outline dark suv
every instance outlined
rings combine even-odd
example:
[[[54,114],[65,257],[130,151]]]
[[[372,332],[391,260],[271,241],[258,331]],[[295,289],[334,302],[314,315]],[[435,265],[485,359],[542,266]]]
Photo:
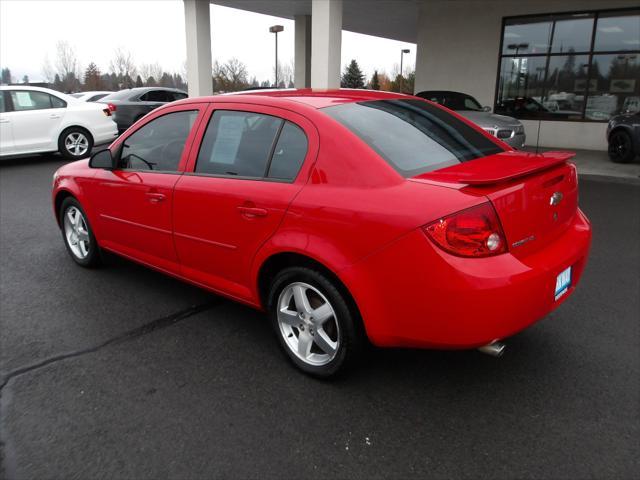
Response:
[[[174,101],[183,99],[188,97],[187,93],[181,90],[171,88],[155,87],[142,87],[123,90],[111,94],[99,100],[100,103],[106,103],[111,111],[113,118],[117,125],[119,133],[123,132],[130,126],[145,115],[155,109],[167,103]]]
[[[635,156],[640,155],[640,111],[637,112],[621,114],[614,117],[609,121],[607,128],[608,150],[609,156],[612,161],[618,163],[628,163],[634,160]]]

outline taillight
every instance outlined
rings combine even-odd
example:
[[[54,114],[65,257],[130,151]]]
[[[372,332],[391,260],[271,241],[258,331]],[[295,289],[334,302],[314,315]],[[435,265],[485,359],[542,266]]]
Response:
[[[112,104],[113,103],[108,103],[108,105],[107,105],[109,110],[111,111],[109,112],[115,112],[117,109],[116,105]]]
[[[507,252],[507,247],[504,233],[497,215],[492,205],[488,202],[442,218],[422,228],[433,242],[444,250],[454,255],[466,257],[487,257]]]

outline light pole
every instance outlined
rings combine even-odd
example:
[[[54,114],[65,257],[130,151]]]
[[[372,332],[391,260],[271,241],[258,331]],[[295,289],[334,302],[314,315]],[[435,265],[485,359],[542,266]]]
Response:
[[[410,49],[401,49],[401,53],[400,70],[400,93],[403,93],[403,55],[406,53],[410,53]]]
[[[284,27],[281,25],[274,25],[269,28],[269,32],[274,33],[275,35],[275,88],[278,88],[278,33],[283,31]]]

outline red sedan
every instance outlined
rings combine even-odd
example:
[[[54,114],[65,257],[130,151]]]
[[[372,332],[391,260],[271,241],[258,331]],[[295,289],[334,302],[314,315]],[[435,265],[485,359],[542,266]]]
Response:
[[[372,91],[325,91],[297,90],[185,99],[155,110],[127,130],[109,149],[59,169],[54,176],[53,208],[72,260],[85,267],[97,266],[104,249],[267,312],[283,349],[298,368],[315,375],[329,377],[354,359],[367,339],[375,345],[457,349],[478,348],[497,355],[503,346],[497,341],[516,333],[548,314],[572,293],[583,272],[591,240],[590,223],[578,207],[577,168],[568,161],[573,154],[556,152],[537,155],[516,151],[449,110],[416,97]]]

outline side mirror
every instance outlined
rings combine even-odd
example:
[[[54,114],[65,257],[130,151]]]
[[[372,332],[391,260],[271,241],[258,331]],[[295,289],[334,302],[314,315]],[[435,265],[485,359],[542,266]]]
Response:
[[[493,109],[489,106],[484,106],[482,109],[482,111],[487,112],[491,112],[492,110]]]
[[[92,155],[89,162],[89,168],[97,168],[111,170],[116,169],[115,160],[112,155],[111,151],[109,149],[105,149],[97,152]]]

